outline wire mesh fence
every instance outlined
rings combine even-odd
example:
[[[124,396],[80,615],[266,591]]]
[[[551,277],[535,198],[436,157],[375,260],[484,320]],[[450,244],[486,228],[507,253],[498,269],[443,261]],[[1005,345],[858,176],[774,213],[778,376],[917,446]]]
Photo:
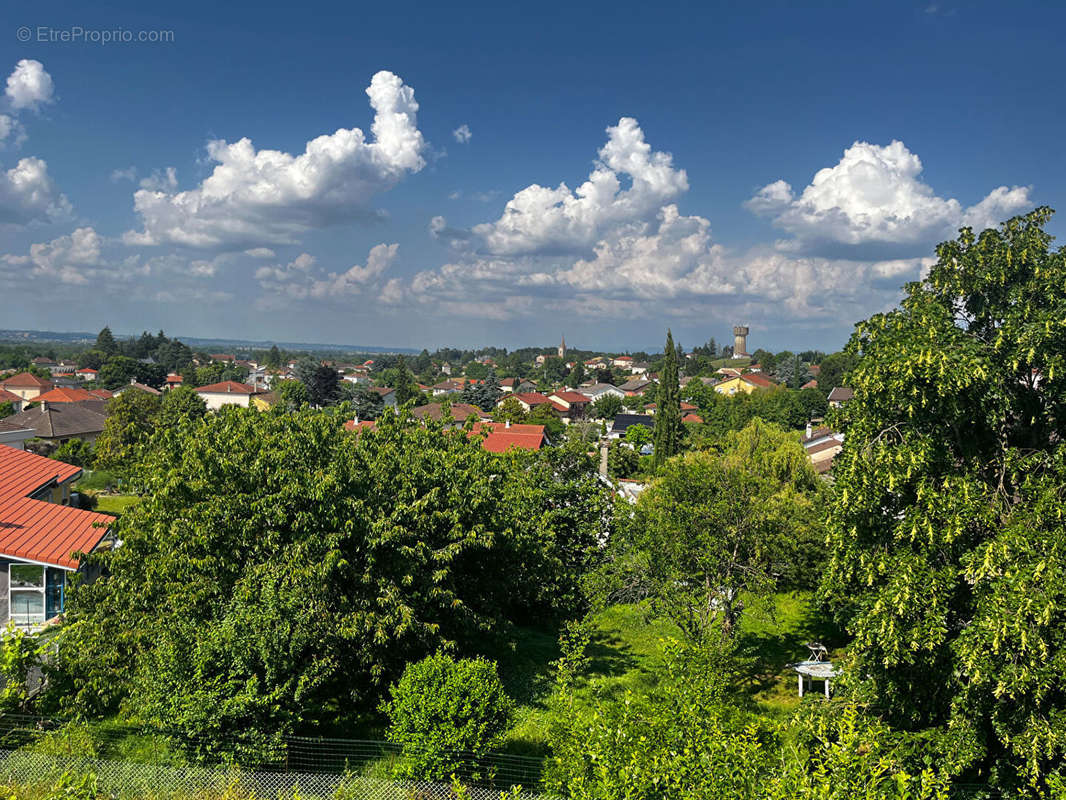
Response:
[[[339,800],[431,800],[461,797],[465,800],[546,800],[541,781],[542,761],[536,758],[503,754],[447,753],[448,773],[453,782],[436,780],[397,780],[391,768],[404,756],[399,747],[389,742],[317,737],[281,737],[273,748],[252,757],[235,748],[233,756],[208,758],[194,740],[163,730],[114,725],[98,726],[24,715],[4,715],[0,717],[0,785],[27,786],[51,786],[72,776],[93,775],[99,790],[117,798],[173,798],[202,797],[216,793],[253,795],[260,798],[305,797],[335,798]]]

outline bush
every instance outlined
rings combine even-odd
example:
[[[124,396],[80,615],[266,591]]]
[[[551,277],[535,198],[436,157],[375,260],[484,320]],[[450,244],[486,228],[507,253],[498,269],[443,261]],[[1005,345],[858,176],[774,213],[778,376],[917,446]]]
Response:
[[[92,448],[88,443],[80,439],[69,439],[61,444],[51,455],[51,458],[69,464],[82,467],[88,466],[92,459]]]
[[[402,756],[396,768],[399,778],[442,779],[460,770],[470,758],[482,756],[498,743],[509,726],[514,706],[500,682],[495,663],[482,659],[454,659],[448,655],[439,653],[407,666],[400,680],[390,688],[391,700],[383,706],[390,720],[388,739],[402,746]]]

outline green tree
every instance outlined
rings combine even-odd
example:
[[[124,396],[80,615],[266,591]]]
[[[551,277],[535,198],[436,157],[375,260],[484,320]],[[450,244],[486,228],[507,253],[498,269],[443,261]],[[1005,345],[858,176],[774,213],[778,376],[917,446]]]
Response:
[[[397,359],[395,370],[396,375],[391,387],[395,390],[397,405],[403,405],[411,401],[419,402],[424,398],[413,375],[407,367],[404,357],[400,355]]]
[[[282,380],[274,383],[273,388],[280,400],[283,407],[289,410],[295,410],[312,402],[310,393],[306,385],[298,380]]]
[[[479,760],[502,741],[513,716],[514,704],[505,692],[494,663],[483,659],[455,659],[443,652],[408,665],[399,681],[390,688],[390,700],[382,706],[390,721],[386,738],[402,747],[396,773],[399,777],[426,780],[443,780],[467,767],[477,768]]]
[[[623,479],[632,477],[639,469],[640,460],[638,452],[631,447],[626,446],[619,442],[613,442],[609,445],[607,467],[609,476],[616,479]]]
[[[683,433],[680,408],[680,395],[677,354],[672,335],[668,329],[664,353],[664,360],[660,375],[660,379],[656,396],[656,410],[654,428],[654,465],[658,469],[672,456],[680,452]]]
[[[638,452],[644,445],[652,443],[653,438],[652,431],[643,425],[631,425],[626,430],[624,441],[633,446]]]
[[[131,387],[108,402],[108,414],[103,430],[94,445],[94,468],[109,471],[125,477],[134,473],[156,429],[160,406],[159,397]]]
[[[579,386],[585,379],[585,371],[583,363],[579,360],[575,360],[574,365],[569,374],[566,380],[567,385],[573,388]]]
[[[847,385],[847,375],[856,365],[859,357],[853,352],[840,352],[831,354],[823,358],[819,366],[818,382],[819,388],[825,395],[835,387]]]
[[[103,353],[107,357],[112,357],[118,353],[118,346],[109,327],[105,326],[99,333],[97,337],[94,349]]]
[[[310,401],[314,406],[323,407],[335,404],[341,398],[340,385],[340,376],[334,367],[309,359],[301,359],[295,369],[297,377],[306,387]]]
[[[281,367],[282,363],[282,359],[280,351],[276,344],[273,344],[270,349],[266,359],[266,366],[272,369],[277,369]]]
[[[128,384],[137,378],[142,366],[135,360],[129,357],[116,355],[111,358],[99,369],[98,380],[101,385],[108,389],[116,389]]]
[[[486,413],[494,410],[498,401],[503,393],[494,370],[489,369],[483,382],[475,384],[470,382],[464,388],[462,394],[462,401],[476,406]]]
[[[14,403],[10,401],[0,402],[0,419],[13,415],[15,411]]]
[[[591,416],[596,419],[613,420],[615,416],[622,412],[623,408],[622,399],[613,393],[608,393],[600,396],[596,401],[591,404]]]
[[[859,324],[845,352],[857,358],[848,380],[856,396],[837,416],[846,431],[845,446],[834,467],[836,487],[828,528],[831,556],[822,591],[853,638],[849,673],[860,693],[882,710],[890,723],[913,730],[941,726],[970,733],[987,753],[974,767],[1010,793],[1060,773],[1066,746],[1066,648],[1059,633],[1066,628],[1061,494],[1066,418],[1066,255],[1052,249],[1045,228],[1052,211],[1042,208],[979,234],[967,229],[937,248],[938,260],[923,281],[909,284],[900,307]]]
[[[58,461],[77,466],[86,467],[92,463],[93,457],[91,445],[80,439],[69,439],[53,451],[50,457]]]
[[[384,409],[384,402],[380,394],[367,387],[358,387],[354,400],[355,414],[362,420],[376,420],[382,413]]]

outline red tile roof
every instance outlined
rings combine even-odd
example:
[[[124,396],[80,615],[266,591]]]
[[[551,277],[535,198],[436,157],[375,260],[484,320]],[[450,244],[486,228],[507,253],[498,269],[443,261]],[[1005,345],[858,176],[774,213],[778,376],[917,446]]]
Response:
[[[741,375],[741,380],[760,388],[770,388],[778,385],[778,384],[759,373],[749,373]]]
[[[344,429],[348,431],[353,431],[373,428],[376,424],[375,421],[368,420],[364,420],[357,422],[354,420],[349,420],[344,423]]]
[[[114,517],[30,498],[29,495],[55,482],[60,484],[81,474],[81,468],[19,450],[0,446],[0,555],[77,570],[79,563],[73,554],[89,552],[101,541]]]
[[[257,390],[252,386],[234,381],[224,381],[219,383],[207,385],[196,388],[196,393],[218,393],[222,394],[227,393],[252,395],[257,393]]]
[[[84,389],[75,388],[58,387],[40,395],[36,398],[36,402],[79,402],[85,400],[93,400],[94,396]]]
[[[489,452],[500,453],[505,452],[514,447],[529,450],[539,450],[544,442],[544,426],[527,424],[513,424],[508,427],[505,423],[476,423],[469,434],[472,438],[488,430],[488,434],[482,442],[482,447]]]
[[[552,396],[569,404],[587,404],[591,402],[589,398],[579,392],[573,391],[561,391],[553,394]]]
[[[525,393],[512,393],[511,395],[527,405],[532,406],[543,404],[551,402],[548,397],[539,392],[527,392]]]
[[[20,396],[13,393],[4,388],[0,387],[0,402],[10,402],[21,403],[22,399]]]
[[[685,415],[682,419],[682,423],[688,423],[701,424],[705,421],[699,415],[692,413]]]
[[[98,398],[105,399],[110,399],[115,395],[109,390],[101,388],[94,389],[88,390],[90,394]]]
[[[91,368],[81,368],[76,370],[76,374],[91,374],[93,375],[98,374],[98,370]]]
[[[3,381],[0,381],[0,387],[29,388],[38,388],[44,390],[51,389],[54,385],[49,381],[44,380],[28,372],[24,372],[15,375]]]
[[[693,411],[698,410],[698,406],[681,400],[680,405],[680,410],[685,411]],[[645,406],[646,409],[656,409],[657,407],[656,403],[650,403]]]

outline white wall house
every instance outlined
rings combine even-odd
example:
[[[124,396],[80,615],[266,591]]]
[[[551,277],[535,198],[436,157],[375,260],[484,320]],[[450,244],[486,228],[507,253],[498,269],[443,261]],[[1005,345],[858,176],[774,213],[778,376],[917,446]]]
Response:
[[[217,410],[223,406],[230,404],[249,408],[253,395],[260,393],[254,387],[233,381],[223,381],[223,382],[200,387],[196,389],[197,394],[204,400],[208,410]]]

